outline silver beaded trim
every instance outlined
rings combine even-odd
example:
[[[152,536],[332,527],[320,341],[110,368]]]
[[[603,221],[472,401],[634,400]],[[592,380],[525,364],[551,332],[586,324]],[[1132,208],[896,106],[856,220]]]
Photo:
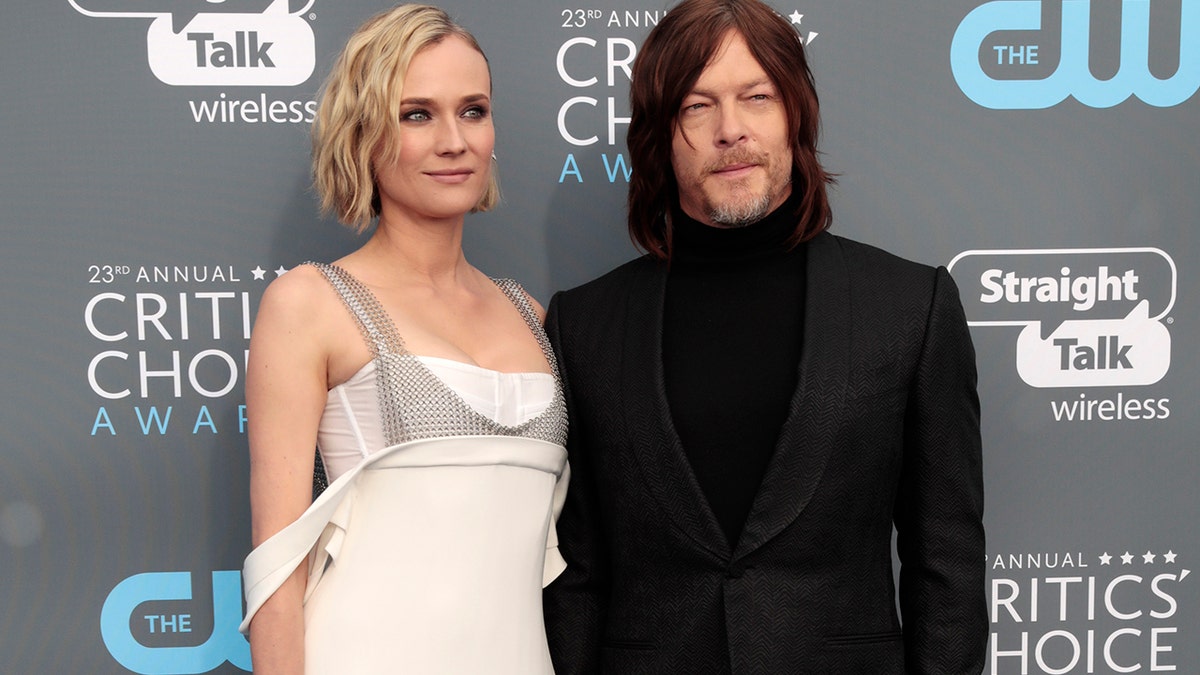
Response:
[[[462,435],[492,435],[529,437],[565,446],[567,431],[566,407],[557,362],[549,341],[525,292],[518,282],[510,279],[492,279],[522,315],[547,359],[555,380],[555,395],[547,409],[537,416],[517,426],[504,426],[477,412],[433,373],[414,355],[408,352],[391,318],[369,289],[343,269],[326,263],[306,262],[322,272],[354,316],[376,363],[379,406],[385,438],[390,445],[423,439]]]

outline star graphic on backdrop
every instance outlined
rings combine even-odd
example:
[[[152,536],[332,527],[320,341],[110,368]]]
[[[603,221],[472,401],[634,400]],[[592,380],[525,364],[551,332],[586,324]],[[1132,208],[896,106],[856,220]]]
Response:
[[[254,280],[264,280],[265,275],[266,271],[259,265],[254,268],[251,272]]]
[[[1128,565],[1132,563],[1133,555],[1127,552],[1120,556],[1123,565]]]
[[[1110,565],[1112,557],[1106,552],[1099,556],[1099,559],[1102,565]]]
[[[1152,552],[1148,551],[1142,556],[1144,563],[1148,564],[1152,564],[1156,557]]]
[[[789,17],[792,24],[799,25],[801,24],[804,15],[799,13],[798,11],[794,11]]]
[[[1165,563],[1175,563],[1177,554],[1170,550],[1163,556]]]
[[[280,277],[281,276],[287,272],[287,270],[281,265],[280,267],[274,270],[276,277]]]

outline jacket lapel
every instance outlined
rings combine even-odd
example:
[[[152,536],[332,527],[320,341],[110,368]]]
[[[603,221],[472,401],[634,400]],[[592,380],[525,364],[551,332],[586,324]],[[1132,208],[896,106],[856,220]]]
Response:
[[[628,294],[628,315],[625,324],[625,357],[621,366],[623,400],[621,404],[629,416],[626,427],[627,441],[650,490],[670,519],[700,547],[724,561],[729,559],[730,547],[692,471],[674,427],[666,395],[662,350],[663,318],[667,265],[644,259],[645,264],[634,268]]]
[[[736,557],[745,556],[776,536],[796,518],[809,502],[821,478],[844,418],[842,411],[849,368],[849,348],[851,340],[849,278],[836,238],[823,234],[808,242],[804,333],[797,388],[793,396],[790,409],[735,552]]]

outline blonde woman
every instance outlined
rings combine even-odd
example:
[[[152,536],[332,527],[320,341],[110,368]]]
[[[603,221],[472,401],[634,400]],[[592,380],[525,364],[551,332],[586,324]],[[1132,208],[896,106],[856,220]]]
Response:
[[[373,17],[351,37],[325,86],[314,127],[314,175],[323,206],[360,232],[376,224],[362,248],[331,264],[305,263],[273,282],[262,299],[251,342],[247,390],[254,550],[244,564],[249,632],[255,673],[552,673],[541,615],[541,588],[564,569],[553,526],[567,483],[565,405],[553,355],[541,327],[543,311],[514,281],[490,279],[467,262],[461,249],[464,215],[496,204],[490,71],[476,40],[438,8],[405,4]],[[310,497],[316,444],[330,485],[315,501]]]

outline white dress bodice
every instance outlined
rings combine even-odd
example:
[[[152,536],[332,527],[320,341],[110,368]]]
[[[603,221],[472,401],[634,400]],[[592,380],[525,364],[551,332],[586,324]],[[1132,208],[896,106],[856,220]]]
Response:
[[[333,481],[373,453],[387,446],[377,392],[377,369],[374,361],[370,361],[350,378],[329,390],[318,432],[318,445],[329,482]],[[556,384],[553,375],[546,373],[505,373],[462,362],[437,357],[417,356],[418,360],[475,411],[501,425],[512,427],[526,422],[543,413],[553,402]]]

